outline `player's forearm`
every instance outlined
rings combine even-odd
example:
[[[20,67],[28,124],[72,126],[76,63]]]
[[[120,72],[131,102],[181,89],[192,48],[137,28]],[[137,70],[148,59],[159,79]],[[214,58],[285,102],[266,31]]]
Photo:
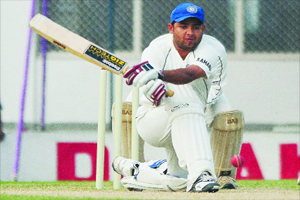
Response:
[[[163,81],[179,85],[189,83],[199,78],[204,77],[206,76],[205,72],[200,67],[196,66],[190,66],[186,68],[182,68],[174,70],[168,70],[162,71],[163,77],[164,75]]]

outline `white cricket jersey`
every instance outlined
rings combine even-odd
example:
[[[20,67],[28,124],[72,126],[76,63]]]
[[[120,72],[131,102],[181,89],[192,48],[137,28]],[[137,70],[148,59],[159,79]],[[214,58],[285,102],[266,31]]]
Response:
[[[174,46],[173,41],[173,34],[165,34],[153,40],[147,48],[143,51],[142,56],[142,61],[147,61],[157,69],[166,70],[172,70],[186,67],[190,65],[196,65],[200,67],[204,70],[206,74],[206,78],[200,78],[189,83],[188,84],[178,85],[167,83],[167,87],[174,91],[176,94],[171,98],[177,101],[184,101],[192,103],[201,103],[204,108],[205,106],[211,85],[214,79],[221,61],[217,51],[213,46],[217,43],[212,41],[212,37],[204,36],[201,42],[196,49],[188,54],[183,61]],[[148,104],[150,103],[145,97],[141,97],[141,104]]]

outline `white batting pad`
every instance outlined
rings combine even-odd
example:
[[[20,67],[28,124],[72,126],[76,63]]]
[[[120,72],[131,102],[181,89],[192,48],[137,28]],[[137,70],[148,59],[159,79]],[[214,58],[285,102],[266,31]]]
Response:
[[[207,171],[214,175],[212,176],[215,178],[214,166],[210,143],[208,133],[206,127],[206,123],[203,114],[198,114],[193,113],[189,114],[184,114],[173,119],[172,124],[172,139],[175,150],[179,160],[179,164],[182,168],[187,169],[189,174],[188,179],[192,184],[199,176],[202,172]]]

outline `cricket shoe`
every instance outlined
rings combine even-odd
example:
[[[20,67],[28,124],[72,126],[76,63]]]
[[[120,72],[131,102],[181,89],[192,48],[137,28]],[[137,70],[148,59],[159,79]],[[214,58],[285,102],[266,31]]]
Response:
[[[134,160],[125,158],[121,156],[117,156],[112,163],[112,167],[115,172],[119,174],[125,176],[123,177],[133,176],[136,174],[138,174],[139,170],[138,168],[140,164],[139,162]]]
[[[213,193],[219,191],[220,187],[220,184],[217,183],[210,173],[206,171],[207,172],[203,172],[196,180],[193,184],[190,190],[187,191],[191,192],[209,192]]]
[[[221,185],[220,189],[236,189],[238,188],[238,184],[237,184],[235,179],[229,176],[220,176],[217,181],[217,183],[218,183]]]

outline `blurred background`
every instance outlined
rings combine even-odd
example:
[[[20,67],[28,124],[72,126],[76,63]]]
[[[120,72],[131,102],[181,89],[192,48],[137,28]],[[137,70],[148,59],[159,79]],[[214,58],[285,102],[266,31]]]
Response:
[[[214,1],[204,0],[192,1],[204,8],[207,26],[206,33],[214,36],[224,44],[228,53],[228,82],[225,91],[234,108],[244,110],[247,124],[299,124],[299,18],[300,2],[292,0],[220,0]],[[139,63],[141,51],[156,37],[168,32],[167,26],[171,12],[181,0],[145,0],[141,1],[129,0],[116,1],[108,0],[91,0],[87,1],[73,0],[63,0],[47,1],[46,8],[42,0],[35,0],[35,13],[45,13],[49,18],[76,33],[113,52],[133,64]],[[40,124],[43,106],[45,123],[97,123],[98,113],[99,76],[100,68],[78,58],[47,42],[46,64],[43,64],[41,38],[34,33],[32,37],[24,113],[24,123],[29,125]],[[24,80],[29,31],[28,25],[32,8],[32,0],[13,1],[1,0],[1,87],[2,119],[4,123],[15,123],[19,121]],[[124,97],[131,88],[124,85]],[[114,82],[109,80],[111,86]]]
[[[23,122],[22,131],[33,133],[53,132],[65,130],[81,133],[88,131],[96,136],[98,116],[100,68],[70,54],[49,43],[45,43],[34,33],[30,34],[29,23],[32,14],[41,13],[70,30],[107,49],[127,61],[131,65],[139,63],[141,52],[155,37],[168,32],[167,25],[170,19],[170,13],[182,1],[178,0],[29,0],[1,0],[1,106],[2,128],[6,135],[14,135],[11,139],[13,146],[18,125]],[[203,7],[205,13],[206,33],[215,37],[225,45],[228,53],[228,81],[225,92],[234,109],[238,109],[244,112],[246,124],[245,130],[254,132],[265,131],[299,133],[299,97],[300,25],[300,1],[289,0],[189,0]],[[111,119],[110,112],[111,106],[114,101],[113,89],[115,76],[109,73],[107,99],[107,131],[111,131]],[[127,96],[132,87],[123,84],[123,100]]]

